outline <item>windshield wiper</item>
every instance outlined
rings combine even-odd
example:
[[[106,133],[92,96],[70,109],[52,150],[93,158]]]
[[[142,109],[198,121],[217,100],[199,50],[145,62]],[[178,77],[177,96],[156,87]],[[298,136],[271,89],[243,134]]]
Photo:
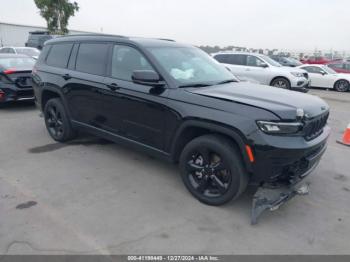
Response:
[[[186,88],[191,87],[195,88],[200,87],[206,87],[211,86],[211,84],[199,83],[195,84],[192,84],[180,85],[179,88]]]
[[[228,79],[230,80],[226,80],[216,83],[216,85],[219,85],[233,82],[239,82],[237,80],[233,79]]]

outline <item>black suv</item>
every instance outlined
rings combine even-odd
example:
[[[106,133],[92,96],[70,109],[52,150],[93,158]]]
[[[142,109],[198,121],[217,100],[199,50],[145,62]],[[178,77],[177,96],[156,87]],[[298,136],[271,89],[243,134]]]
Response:
[[[32,31],[34,32],[29,32],[29,34],[27,42],[25,44],[26,47],[32,47],[41,50],[44,45],[45,42],[57,36],[53,35],[50,35],[49,32],[45,31]]]
[[[43,111],[47,129],[54,141],[65,142],[74,138],[77,130],[83,130],[110,140],[131,146],[179,164],[183,181],[190,192],[200,201],[210,205],[221,205],[239,196],[246,188],[248,184],[261,186],[254,198],[253,221],[265,209],[276,207],[291,197],[307,190],[299,184],[317,165],[326,148],[326,142],[330,132],[327,122],[330,107],[318,97],[245,82],[238,82],[227,69],[198,48],[177,43],[171,40],[136,38],[102,35],[82,35],[56,38],[46,43],[33,71],[34,90],[38,107]]]

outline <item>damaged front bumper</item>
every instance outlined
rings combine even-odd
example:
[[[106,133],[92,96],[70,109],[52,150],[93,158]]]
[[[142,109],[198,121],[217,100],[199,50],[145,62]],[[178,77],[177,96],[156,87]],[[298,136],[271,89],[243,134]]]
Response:
[[[258,217],[266,210],[274,211],[278,209],[282,205],[292,198],[297,195],[307,195],[309,192],[309,183],[305,183],[300,185],[296,185],[291,187],[283,186],[285,187],[274,188],[264,187],[260,187],[255,194],[253,200],[252,212],[251,217],[251,225],[257,224]]]
[[[288,184],[267,183],[259,187],[253,198],[252,208],[251,215],[251,223],[252,225],[256,224],[259,217],[264,211],[268,210],[272,211],[276,210],[285,203],[294,197],[298,195],[307,195],[309,192],[309,184],[303,180],[314,171],[326,149],[326,145],[323,145],[322,149],[315,154],[308,157],[306,159],[308,163],[309,167],[307,171],[297,176],[292,176]]]

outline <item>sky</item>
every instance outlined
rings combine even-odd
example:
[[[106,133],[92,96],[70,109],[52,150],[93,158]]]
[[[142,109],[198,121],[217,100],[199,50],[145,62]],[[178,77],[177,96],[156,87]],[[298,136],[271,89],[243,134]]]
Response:
[[[69,25],[69,29],[133,36],[168,38],[195,45],[214,45],[225,46],[230,45],[257,48],[276,48],[282,50],[301,51],[328,50],[350,51],[350,0],[100,0],[96,1],[88,0],[74,0],[79,3],[80,9],[76,16],[71,18]],[[45,20],[41,18],[33,0],[0,0],[0,21],[34,25],[46,25]]]

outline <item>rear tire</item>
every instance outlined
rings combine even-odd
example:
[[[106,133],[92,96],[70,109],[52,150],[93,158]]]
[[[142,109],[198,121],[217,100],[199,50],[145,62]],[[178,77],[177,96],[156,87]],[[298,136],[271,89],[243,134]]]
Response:
[[[349,82],[346,80],[338,80],[334,85],[334,89],[339,92],[345,92],[349,90],[350,86]]]
[[[279,77],[275,79],[271,82],[271,86],[280,88],[285,89],[291,89],[291,85],[288,79],[281,77]]]
[[[230,201],[239,197],[246,189],[248,182],[248,175],[242,164],[242,159],[238,151],[234,146],[229,139],[216,135],[204,135],[189,142],[185,147],[181,154],[179,163],[182,179],[185,185],[192,195],[200,201],[206,204],[216,206],[222,205]]]
[[[76,136],[75,132],[72,127],[67,113],[60,99],[58,98],[54,98],[49,100],[46,104],[44,108],[44,115],[46,127],[51,137],[56,141],[60,142],[64,142],[68,141],[72,139]]]

